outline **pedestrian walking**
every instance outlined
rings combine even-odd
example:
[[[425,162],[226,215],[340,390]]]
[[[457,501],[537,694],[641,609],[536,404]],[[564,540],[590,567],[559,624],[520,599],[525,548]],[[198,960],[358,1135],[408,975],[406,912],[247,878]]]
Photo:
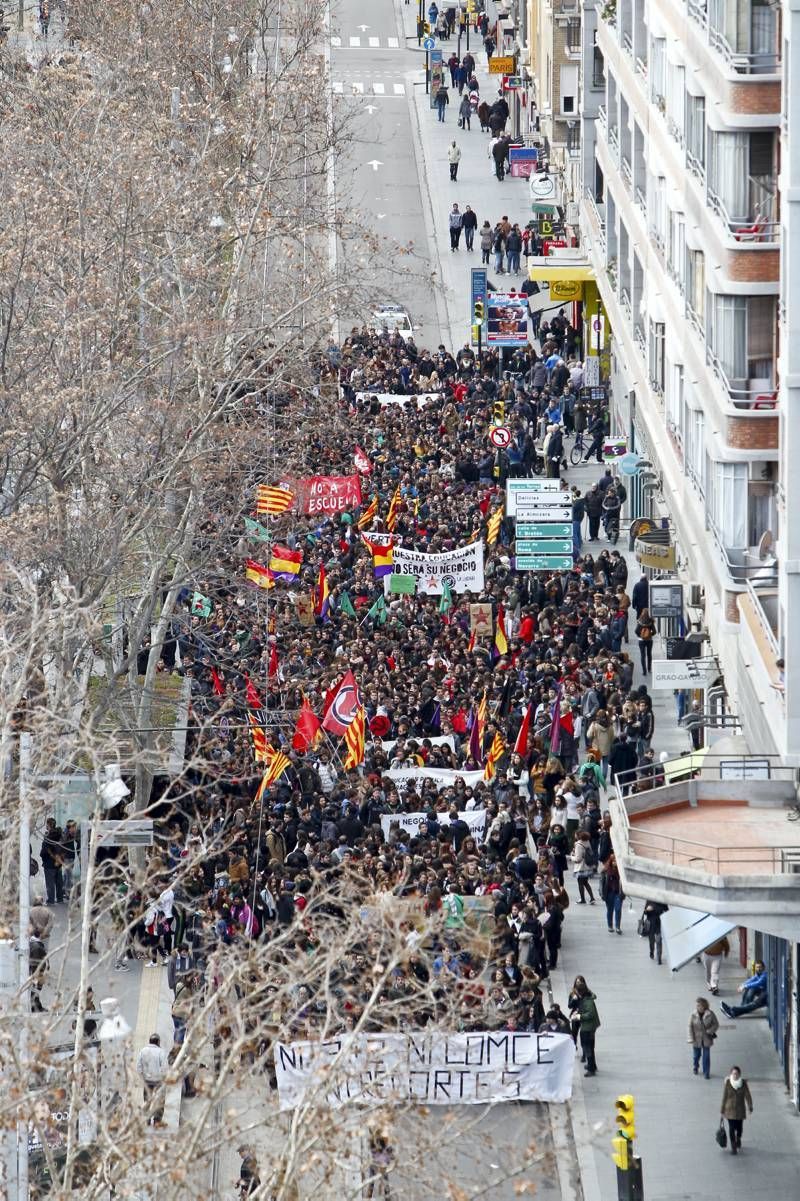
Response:
[[[693,1074],[698,1075],[701,1063],[704,1079],[710,1079],[710,1050],[717,1036],[719,1025],[718,1018],[709,1005],[705,998],[700,997],[696,999],[695,1009],[690,1015],[688,1029],[688,1042],[692,1046],[693,1064]]]
[[[466,249],[471,252],[473,248],[475,234],[477,227],[477,216],[470,206],[466,204],[462,219],[462,228],[464,233]]]
[[[645,608],[641,612],[635,628],[635,634],[638,640],[642,671],[645,675],[650,673],[652,666],[652,646],[656,628],[655,623],[649,612],[649,609]]]
[[[706,982],[709,992],[713,995],[717,995],[718,991],[720,968],[723,957],[727,958],[730,953],[730,944],[727,937],[723,937],[708,946],[703,953],[703,961],[705,970]]]
[[[703,745],[703,732],[704,720],[700,702],[696,700],[692,702],[689,712],[681,719],[681,723],[689,732],[692,744],[692,748],[696,751],[701,749]]]
[[[160,1035],[155,1033],[150,1036],[149,1042],[139,1050],[136,1060],[136,1071],[142,1079],[145,1109],[149,1111],[147,1122],[159,1127],[163,1125],[165,1098],[164,1081],[168,1065],[168,1055],[161,1047]]]
[[[514,274],[519,274],[520,270],[520,256],[522,248],[522,239],[520,230],[518,224],[514,224],[506,239],[506,248],[508,259],[508,272]]]
[[[470,124],[473,110],[469,95],[464,95],[459,106],[459,126],[468,130],[471,128]]]
[[[622,904],[625,896],[615,855],[612,853],[606,863],[601,868],[601,896],[606,905],[608,933],[622,934],[621,926]]]
[[[451,211],[449,215],[449,225],[451,252],[455,252],[459,248],[459,244],[463,220],[458,204],[454,203]]]
[[[30,998],[31,1012],[45,1012],[41,1000],[41,992],[48,969],[47,949],[44,940],[35,929],[30,935],[29,942]]]
[[[446,85],[443,84],[438,88],[435,101],[438,115],[438,119],[441,123],[445,121],[445,111],[446,107],[449,103],[449,94]]]
[[[480,239],[481,257],[482,263],[488,265],[490,262],[490,257],[494,240],[494,235],[489,221],[484,221],[481,230]]]
[[[487,62],[487,66],[489,65],[495,49],[495,41],[489,36],[484,37],[484,47],[486,54]]]
[[[240,1199],[244,1199],[257,1191],[261,1184],[257,1158],[253,1149],[247,1145],[242,1145],[236,1150],[241,1158],[239,1177],[236,1184]]]
[[[447,62],[447,66],[449,70],[451,79],[451,85],[455,90],[456,84],[456,74],[459,64],[459,60],[457,54],[453,52]]]
[[[501,230],[495,226],[492,249],[494,253],[494,270],[499,274],[504,274],[504,269],[503,265],[504,259],[504,241]]]
[[[489,127],[490,109],[488,104],[484,99],[478,106],[477,113],[481,126],[481,131],[485,132],[489,131]]]
[[[738,1066],[733,1066],[725,1080],[721,1108],[721,1117],[727,1120],[732,1154],[737,1154],[742,1145],[743,1124],[748,1112],[752,1115],[754,1106],[749,1087]]]
[[[576,983],[575,990],[578,999],[577,1012],[580,1020],[579,1035],[582,1053],[582,1060],[585,1064],[585,1076],[590,1077],[594,1076],[598,1071],[595,1052],[596,1032],[601,1024],[596,1004],[595,994],[590,991],[586,982],[582,978],[578,978],[582,983]]]
[[[647,901],[645,907],[643,917],[647,924],[646,933],[649,945],[649,956],[652,961],[656,955],[658,964],[662,965],[662,955],[663,943],[661,925],[661,915],[668,911],[668,906],[657,902]]]
[[[54,818],[50,817],[46,821],[45,833],[42,841],[40,855],[46,887],[46,903],[50,905],[64,902],[63,872],[62,868],[63,860],[62,833]]]
[[[458,169],[461,156],[461,151],[454,139],[448,149],[448,158],[450,173],[450,178],[452,182],[457,180]]]

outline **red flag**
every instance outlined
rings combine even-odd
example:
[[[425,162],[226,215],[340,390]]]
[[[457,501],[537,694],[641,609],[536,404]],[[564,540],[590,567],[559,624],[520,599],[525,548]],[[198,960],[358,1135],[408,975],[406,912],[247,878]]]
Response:
[[[278,675],[279,665],[277,646],[273,644],[270,654],[268,666],[268,677],[272,678]]]
[[[315,747],[322,737],[320,722],[307,699],[304,695],[302,706],[298,717],[294,734],[292,740],[292,748],[302,754]]]
[[[263,705],[257,690],[248,676],[246,678],[246,700],[249,707],[253,709],[262,709]]]
[[[490,504],[490,493],[487,491],[482,499],[479,504],[479,508],[482,515],[485,517],[488,511]]]
[[[213,666],[211,672],[214,695],[221,696],[225,695],[225,689],[222,680],[217,671]]]
[[[325,730],[338,735],[343,735],[354,719],[361,702],[357,683],[352,671],[348,670],[342,680],[323,719],[322,725]]]
[[[322,715],[324,719],[328,712],[335,696],[344,680],[344,676],[342,679],[328,689],[325,696],[322,707]]]
[[[468,653],[470,653],[474,650],[476,641],[476,631],[474,628],[471,632],[467,650]]]
[[[529,703],[514,745],[514,753],[524,756],[527,754],[527,750],[532,708],[532,704]]]
[[[354,459],[356,468],[359,473],[368,476],[372,474],[373,466],[369,458],[364,450],[360,446],[356,445],[354,453]]]

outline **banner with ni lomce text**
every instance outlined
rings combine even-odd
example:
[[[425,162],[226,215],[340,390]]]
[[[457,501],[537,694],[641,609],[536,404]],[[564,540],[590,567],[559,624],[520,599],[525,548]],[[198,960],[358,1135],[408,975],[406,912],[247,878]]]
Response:
[[[328,1041],[275,1044],[275,1062],[280,1110],[290,1110],[309,1099],[335,1109],[352,1102],[370,1106],[407,1103],[430,1105],[462,1105],[524,1100],[566,1102],[571,1096],[575,1048],[570,1035],[499,1031],[450,1034],[421,1032],[349,1035]]]

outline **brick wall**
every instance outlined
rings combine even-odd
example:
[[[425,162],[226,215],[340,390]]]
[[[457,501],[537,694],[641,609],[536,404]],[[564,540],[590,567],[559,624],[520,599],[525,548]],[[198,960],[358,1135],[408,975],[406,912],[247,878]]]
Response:
[[[737,593],[728,591],[725,591],[723,595],[725,617],[728,622],[739,624],[740,619],[740,614],[737,601]]]
[[[726,277],[734,281],[753,282],[775,282],[779,281],[780,259],[780,251],[776,250],[742,251],[727,251],[724,272]]]
[[[777,449],[779,438],[779,420],[777,416],[764,418],[748,417],[735,417],[729,416],[727,420],[727,444],[738,449],[751,449],[758,450]]]
[[[728,106],[733,113],[749,114],[780,114],[781,108],[781,87],[780,81],[766,83],[728,83]]]

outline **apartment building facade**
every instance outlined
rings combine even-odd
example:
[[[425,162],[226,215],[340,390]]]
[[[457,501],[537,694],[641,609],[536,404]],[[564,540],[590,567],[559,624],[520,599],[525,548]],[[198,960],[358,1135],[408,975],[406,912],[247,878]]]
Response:
[[[667,516],[673,529],[680,573],[689,584],[725,676],[727,688],[751,746],[800,765],[800,661],[792,663],[800,600],[800,522],[793,414],[800,377],[791,315],[800,312],[800,266],[794,178],[798,170],[797,134],[786,119],[800,80],[797,14],[788,6],[743,0],[607,0],[583,6],[581,94],[581,227],[612,337],[610,362],[615,430],[652,464],[632,491],[632,516]]]

